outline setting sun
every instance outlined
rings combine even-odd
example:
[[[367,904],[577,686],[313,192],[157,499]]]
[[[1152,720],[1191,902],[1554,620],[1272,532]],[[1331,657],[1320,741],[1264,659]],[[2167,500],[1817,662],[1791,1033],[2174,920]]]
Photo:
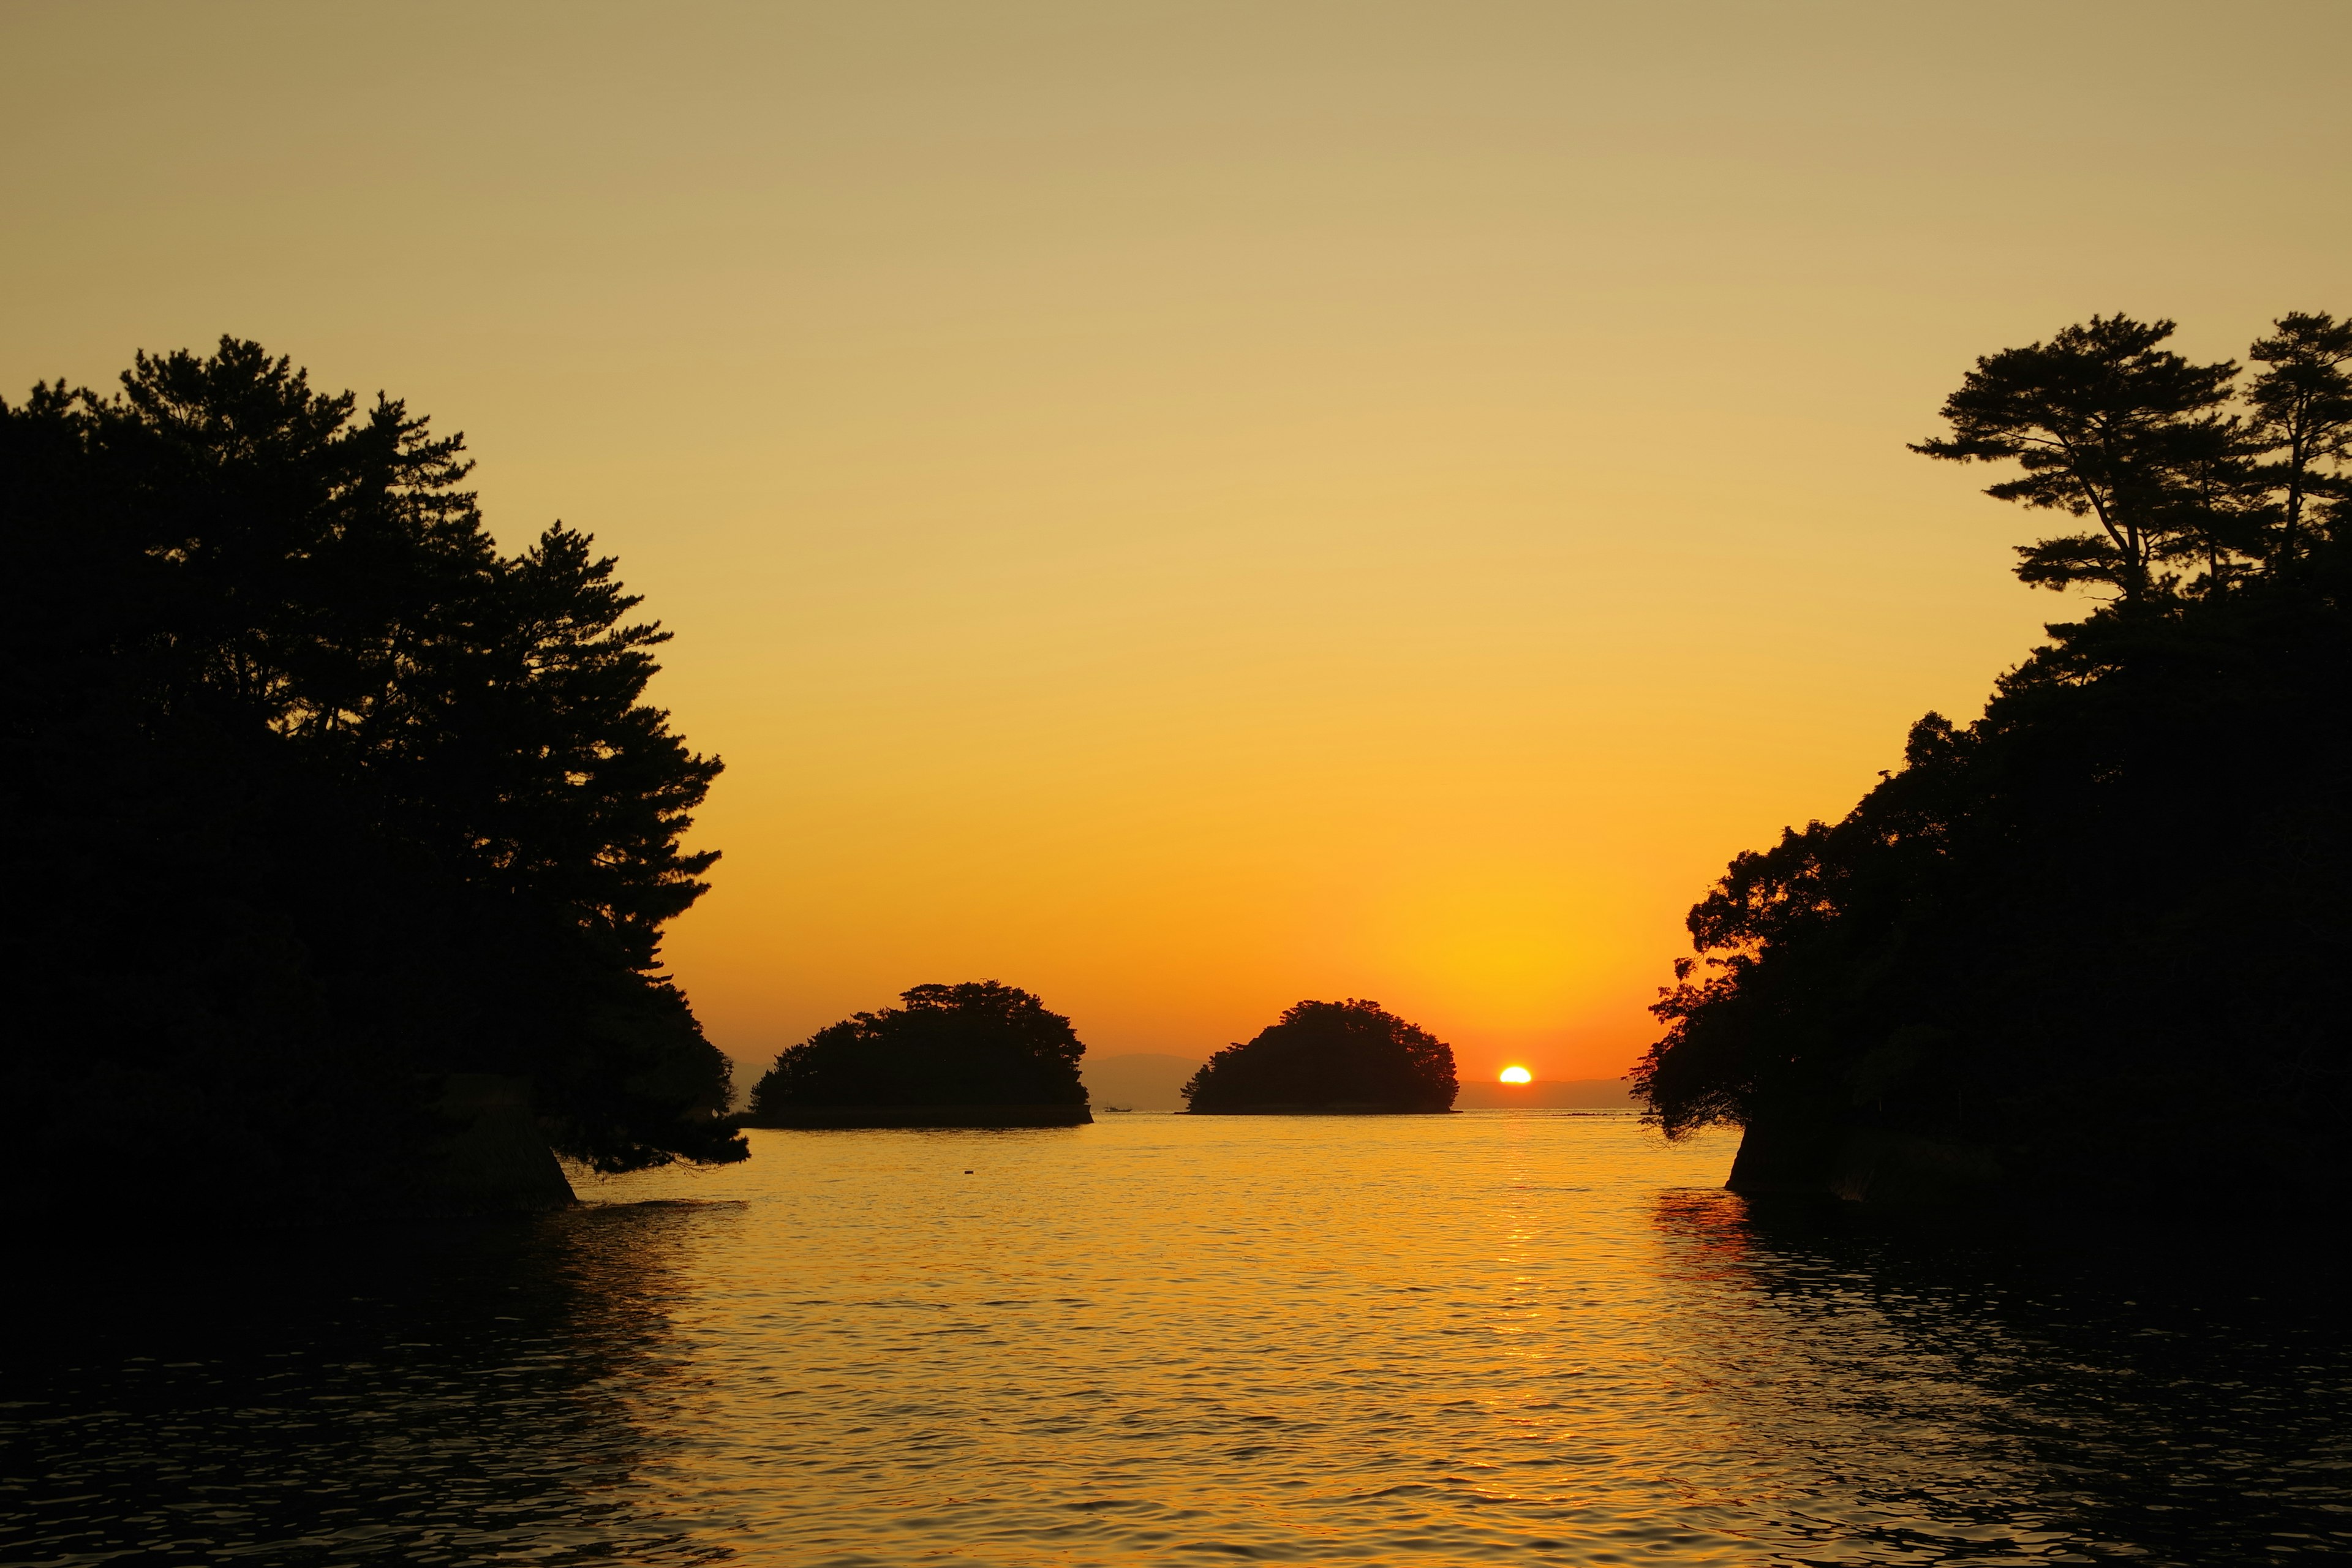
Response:
[[[1532,1081],[1532,1076],[1529,1070],[1523,1067],[1513,1066],[1503,1068],[1499,1075],[1499,1080],[1504,1083],[1519,1084],[1527,1084]]]

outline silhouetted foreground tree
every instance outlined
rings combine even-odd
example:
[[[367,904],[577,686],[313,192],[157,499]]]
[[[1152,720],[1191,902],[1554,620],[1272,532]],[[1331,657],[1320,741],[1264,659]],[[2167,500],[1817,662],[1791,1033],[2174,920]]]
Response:
[[[1342,1110],[1431,1112],[1450,1110],[1458,1089],[1451,1046],[1369,1001],[1350,999],[1340,1002],[1301,1001],[1249,1042],[1234,1044],[1213,1054],[1182,1089],[1192,1114]]]
[[[855,1015],[784,1050],[754,1087],[746,1121],[780,1126],[815,1113],[936,1110],[947,1108],[1066,1108],[1067,1114],[1048,1120],[1087,1121],[1087,1097],[1078,1067],[1085,1051],[1067,1017],[1048,1011],[1035,994],[992,981],[916,986],[902,994],[903,1006]],[[814,1119],[847,1124],[830,1113]]]
[[[1773,849],[1741,855],[1688,920],[1696,952],[1654,1009],[1668,1027],[1636,1073],[1637,1088],[1669,1134],[1719,1121],[1748,1128],[1734,1184],[1895,1197],[1994,1182],[2029,1192],[2333,1201],[2344,1192],[2352,1054],[2336,980],[2352,930],[2343,889],[2352,881],[2352,544],[2343,458],[2352,421],[2352,331],[2320,315],[2290,315],[2253,352],[2263,366],[2242,405],[2228,403],[2235,366],[2185,366],[2150,357],[2166,330],[2112,318],[1985,361],[1948,408],[1960,437],[1924,446],[1932,456],[2027,456],[2029,477],[1990,493],[2098,518],[2099,533],[2028,546],[2019,575],[2032,584],[2106,584],[2116,596],[2002,678],[1983,718],[1964,727],[1930,713],[1912,729],[1904,763],[1839,823],[1789,830]]]
[[[2343,499],[2341,463],[2352,433],[2352,400],[2345,368],[2352,360],[2352,324],[2300,311],[2281,318],[2250,354],[2265,367],[2240,395],[2234,362],[2199,365],[2160,348],[2175,323],[2144,323],[2118,315],[2064,329],[2050,341],[1983,357],[1942,408],[1953,434],[1916,443],[1912,450],[1949,461],[2015,460],[2023,476],[1988,487],[1990,496],[2096,521],[2096,530],[2021,545],[2018,576],[2034,585],[2105,584],[2128,602],[2222,589],[2247,570],[2299,559],[2310,543],[2307,516],[2314,505]]]
[[[728,1068],[656,964],[659,926],[697,899],[714,857],[678,845],[719,763],[691,753],[643,697],[664,632],[626,619],[635,605],[585,536],[556,526],[516,556],[500,555],[480,522],[457,437],[436,438],[398,402],[316,394],[289,362],[226,338],[215,355],[140,356],[113,397],[39,385],[21,406],[0,404],[0,542],[15,591],[0,635],[10,709],[0,736],[0,803],[20,922],[0,1114],[37,1207],[175,1194],[330,1205],[398,1195],[436,1132],[433,1074],[529,1074],[553,1143],[607,1170],[741,1154],[725,1122]]]

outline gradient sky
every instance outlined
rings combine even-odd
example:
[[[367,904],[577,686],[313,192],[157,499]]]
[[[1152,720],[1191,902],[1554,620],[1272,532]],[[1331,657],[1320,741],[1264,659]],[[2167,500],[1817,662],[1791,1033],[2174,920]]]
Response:
[[[2064,604],[2006,575],[2034,521],[1974,493],[1990,477],[1905,453],[1973,357],[2107,310],[2179,318],[2187,352],[2231,355],[2286,309],[2351,310],[2352,5],[2300,5],[886,4],[812,5],[7,5],[0,11],[0,389],[111,379],[133,352],[256,337],[331,388],[385,389],[468,437],[491,526],[511,546],[558,517],[593,531],[677,637],[656,692],[691,741],[728,761],[697,836],[727,856],[667,950],[715,1040],[745,1064],[916,983],[994,976],[1040,992],[1097,1051],[1210,1051],[1302,997],[1374,996],[1454,1042],[1467,1074],[1522,1060],[1548,1078],[1621,1073],[1652,1035],[1643,1006],[1685,945],[1679,920],[1734,852],[1853,804],[1927,708],[1966,717]]]

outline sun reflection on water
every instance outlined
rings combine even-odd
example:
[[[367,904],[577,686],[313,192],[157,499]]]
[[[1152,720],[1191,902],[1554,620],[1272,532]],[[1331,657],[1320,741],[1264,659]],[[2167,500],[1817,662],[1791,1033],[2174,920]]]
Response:
[[[1727,1141],[1667,1146],[1630,1116],[1499,1110],[1441,1118],[1190,1118],[1137,1113],[1087,1129],[761,1134],[750,1166],[650,1174],[590,1186],[591,1210],[473,1237],[216,1258],[181,1270],[175,1315],[134,1310],[53,1323],[5,1364],[7,1438],[41,1455],[0,1533],[9,1560],[225,1554],[326,1562],[437,1551],[445,1561],[903,1562],[1118,1563],[1234,1554],[1309,1561],[1912,1562],[2077,1553],[2204,1563],[2260,1537],[2286,1552],[2336,1548],[2352,1360],[2331,1328],[2277,1304],[2196,1303],[1870,1229],[1761,1216],[1720,1187]]]

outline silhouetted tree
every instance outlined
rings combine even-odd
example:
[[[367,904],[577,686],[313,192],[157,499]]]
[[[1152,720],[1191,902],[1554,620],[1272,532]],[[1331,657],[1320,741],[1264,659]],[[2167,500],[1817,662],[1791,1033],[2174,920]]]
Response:
[[[115,1171],[205,1173],[349,1198],[338,1169],[396,1175],[431,1130],[429,1075],[454,1069],[530,1074],[557,1146],[608,1169],[741,1153],[724,1121],[728,1068],[656,965],[659,925],[692,902],[715,856],[679,844],[719,763],[692,754],[642,698],[663,632],[626,620],[635,605],[583,536],[556,526],[518,556],[501,556],[480,522],[458,437],[436,437],[397,401],[317,394],[290,362],[227,338],[215,355],[140,355],[113,397],[39,385],[21,407],[0,403],[0,552],[14,567],[21,610],[0,626],[0,665],[16,707],[0,737],[0,780],[18,885],[44,887],[41,980],[20,987],[18,1043],[1,1065],[15,1136],[65,1165],[99,1149]]]
[[[1078,1066],[1085,1050],[1067,1017],[1048,1011],[1034,994],[992,981],[916,986],[902,994],[903,1006],[855,1015],[782,1051],[753,1089],[747,1119],[755,1124],[780,1112],[808,1108],[960,1106],[1082,1106],[1088,1100]]]
[[[2260,482],[2276,497],[2266,517],[2275,531],[2278,553],[2290,558],[2303,554],[2310,532],[2307,516],[2315,502],[2342,501],[2347,492],[2340,468],[2352,446],[2352,321],[2338,323],[2327,313],[2292,312],[2275,321],[2273,334],[2252,344],[2249,358],[2264,366],[2249,387],[2253,443],[2265,458],[2259,471]]]
[[[1237,1043],[1215,1053],[1183,1088],[1189,1110],[1196,1113],[1345,1108],[1423,1111],[1450,1110],[1458,1089],[1451,1047],[1370,1001],[1352,999],[1340,1002],[1301,1001],[1247,1043]]]
[[[2200,366],[2158,346],[2175,330],[2172,321],[2139,322],[2119,314],[2064,329],[2049,341],[1982,357],[1942,408],[1954,434],[1916,443],[1911,449],[1933,458],[1957,461],[2015,460],[2024,476],[1988,487],[1992,497],[2096,520],[2098,531],[2050,538],[2019,547],[2021,580],[2055,589],[2084,582],[2112,585],[2129,600],[2147,595],[2163,563],[2200,555],[2214,562],[2243,542],[2228,517],[2245,447],[2235,420],[2222,413],[2237,368],[2231,361]]]
[[[2261,524],[2229,591],[2186,595],[2142,574],[2130,599],[2049,629],[2052,640],[2000,681],[1982,718],[1963,726],[1929,713],[1912,728],[1903,763],[1841,820],[1787,830],[1774,847],[1740,855],[1688,918],[1694,948],[1654,1009],[1665,1029],[1635,1073],[1636,1089],[1669,1134],[1719,1121],[1748,1128],[1749,1150],[1819,1186],[1837,1150],[1863,1132],[1907,1135],[1992,1149],[2023,1191],[2189,1199],[2218,1194],[2328,1203],[2346,1186],[2343,1129],[2352,1112],[2352,1058],[2331,975],[2352,932],[2341,889],[2352,877],[2352,830],[2341,805],[2352,790],[2352,558],[2340,497],[2342,332],[2326,316],[2294,315],[2264,343],[2240,439],[2252,454],[2232,503]],[[2210,399],[2222,368],[2135,362],[2164,331],[2109,321],[2059,335],[2064,355],[1982,361],[1968,395],[2081,378],[2100,387],[2099,357],[2122,343],[2120,381],[2141,374],[2168,393],[2113,393],[2107,419],[2121,434],[2054,447],[2005,499],[2091,495],[2115,526],[2100,581],[2133,587],[2132,560],[2159,563],[2187,451],[2230,423]]]

